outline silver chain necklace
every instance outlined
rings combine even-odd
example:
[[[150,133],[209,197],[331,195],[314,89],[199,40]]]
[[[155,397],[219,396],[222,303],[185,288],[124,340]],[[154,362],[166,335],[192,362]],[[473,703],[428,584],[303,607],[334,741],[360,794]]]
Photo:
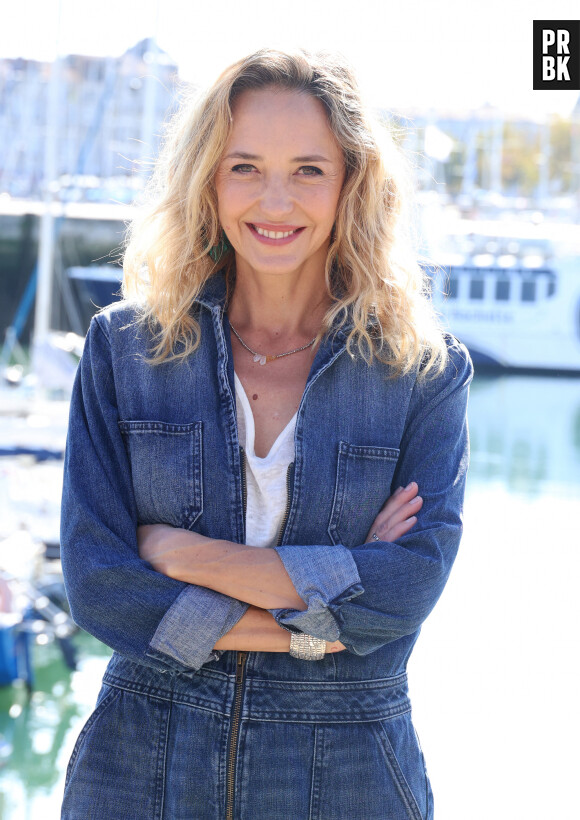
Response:
[[[263,366],[277,359],[292,355],[305,350],[310,347],[315,343],[317,337],[316,336],[308,343],[302,346],[287,352],[276,354],[261,354],[251,349],[244,341],[230,321],[230,327],[240,343],[253,357],[253,361]]]

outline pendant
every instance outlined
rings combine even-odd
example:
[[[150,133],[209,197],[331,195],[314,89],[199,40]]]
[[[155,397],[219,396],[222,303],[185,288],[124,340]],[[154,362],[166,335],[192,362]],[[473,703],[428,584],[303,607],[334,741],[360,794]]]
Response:
[[[266,364],[267,358],[265,355],[258,354],[254,354],[253,361],[263,366]]]

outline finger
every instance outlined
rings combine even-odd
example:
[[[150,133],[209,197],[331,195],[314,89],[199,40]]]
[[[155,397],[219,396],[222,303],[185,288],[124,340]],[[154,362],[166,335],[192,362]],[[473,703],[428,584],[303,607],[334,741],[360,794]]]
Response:
[[[381,511],[375,520],[374,525],[375,529],[391,526],[397,524],[411,516],[417,514],[423,504],[423,500],[421,496],[417,496],[400,505],[389,510]]]
[[[334,642],[326,642],[326,653],[331,653],[343,651],[346,647],[338,640]]]
[[[416,496],[419,491],[419,488],[417,482],[412,481],[405,487],[401,490],[401,495],[404,499],[408,500]]]
[[[400,487],[389,497],[383,506],[381,512],[396,509],[403,504],[404,504],[418,494],[418,486],[416,482],[412,482],[404,488]]]
[[[420,509],[423,503],[419,496],[417,496],[418,486],[416,482],[411,482],[405,487],[398,487],[385,503],[374,520],[367,535],[366,542],[370,541],[374,532],[381,528],[388,526],[391,521],[397,523]],[[408,508],[407,505],[417,503],[417,506]]]
[[[417,516],[413,516],[394,526],[389,532],[389,536],[387,540],[391,541],[395,541],[397,540],[411,530],[417,522]]]
[[[423,497],[417,496],[393,514],[387,516],[382,513],[376,518],[367,536],[366,541],[376,540],[374,537],[375,532],[381,540],[394,541],[397,536],[392,533],[404,534],[413,526],[417,519],[416,517],[423,505]],[[413,519],[411,526],[405,528],[403,532],[400,531],[400,526],[411,519]]]
[[[418,520],[416,516],[412,516],[392,526],[389,526],[378,531],[374,530],[370,533],[365,542],[371,542],[375,541],[374,534],[378,535],[378,540],[382,541],[393,542],[397,540],[411,530]]]

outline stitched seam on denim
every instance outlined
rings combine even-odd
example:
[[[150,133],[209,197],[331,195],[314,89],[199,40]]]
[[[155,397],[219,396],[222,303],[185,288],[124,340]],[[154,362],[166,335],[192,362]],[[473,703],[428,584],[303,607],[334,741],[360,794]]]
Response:
[[[310,717],[306,717],[302,714],[300,718],[292,716],[265,716],[261,714],[246,714],[245,719],[252,722],[275,723],[310,724],[347,725],[355,725],[380,723],[411,713],[410,705],[408,708],[388,714],[382,713],[379,715],[371,717],[367,716],[356,719],[342,719],[328,716],[327,714],[321,715],[314,715]]]
[[[302,472],[304,467],[303,444],[304,410],[304,406],[310,391],[316,382],[329,367],[333,365],[338,358],[345,352],[346,348],[342,347],[338,352],[332,354],[330,360],[321,368],[315,373],[311,381],[307,382],[297,413],[295,432],[295,453],[292,496],[292,501],[287,520],[285,530],[287,537],[291,537],[295,519],[300,507],[300,498],[302,487]]]
[[[203,459],[204,455],[203,448],[203,429],[202,422],[198,422],[198,426],[193,431],[190,444],[191,448],[191,460],[188,465],[188,470],[191,465],[191,485],[200,497],[194,499],[194,503],[190,507],[187,516],[187,526],[192,527],[203,513],[204,500],[203,493]]]
[[[327,530],[334,544],[340,543],[338,535],[338,524],[341,514],[346,484],[347,472],[347,462],[345,461],[344,454],[342,449],[344,442],[339,442],[337,462],[335,482],[335,489],[329,524]]]
[[[346,456],[352,456],[373,459],[388,460],[397,461],[400,455],[399,449],[397,448],[369,445],[354,445],[342,440],[339,443],[339,450]]]
[[[123,684],[119,682],[113,682],[109,677],[106,684],[121,691],[125,691],[162,701],[168,702],[172,702],[179,705],[189,706],[218,715],[222,717],[228,714],[223,710],[214,703],[203,698],[181,696],[173,694],[169,692],[161,693],[157,690],[152,690],[148,687],[139,685]]]
[[[227,769],[229,741],[229,717],[230,711],[229,709],[227,715],[223,716],[221,723],[221,733],[220,748],[218,768],[219,778],[217,792],[218,805],[222,807],[222,813],[220,816],[225,816],[227,801]]]
[[[92,728],[98,721],[108,708],[120,695],[118,688],[116,691],[110,691],[103,699],[90,716],[85,724],[78,737],[69,762],[67,769],[65,788],[72,774],[82,746],[87,735]]]
[[[402,800],[406,808],[410,815],[410,820],[423,820],[414,795],[405,777],[387,734],[383,727],[379,726],[379,730],[380,738],[376,738],[380,741],[380,746],[383,750],[388,767],[394,780]]]
[[[357,698],[342,698],[338,700],[334,699],[324,708],[318,708],[314,705],[305,708],[302,703],[294,707],[289,704],[280,704],[276,707],[271,708],[269,704],[271,699],[267,695],[265,703],[261,702],[261,698],[254,693],[251,704],[251,716],[284,717],[288,718],[296,716],[300,719],[301,715],[306,719],[322,720],[327,716],[336,716],[337,719],[372,720],[381,715],[388,717],[410,711],[411,707],[410,700],[406,697],[402,696],[394,702],[383,702],[366,707],[366,705],[361,706]],[[322,699],[321,705],[326,702]]]
[[[158,743],[157,753],[155,806],[156,816],[156,820],[163,820],[163,815],[165,792],[165,781],[167,752],[172,703],[170,701],[168,706],[163,711],[160,720],[165,720],[165,729],[163,741]],[[162,732],[160,728],[159,739],[161,741]]]
[[[122,434],[126,435],[131,434],[147,434],[152,433],[171,436],[185,436],[195,432],[201,426],[202,422],[198,421],[183,424],[158,421],[136,420],[118,420],[118,425]]]
[[[240,719],[238,741],[236,753],[235,781],[234,814],[234,818],[244,816],[244,799],[247,788],[246,782],[244,779],[244,766],[246,758],[248,754],[248,744],[251,750],[252,744],[251,739],[248,740],[248,727],[246,719],[241,714]]]
[[[317,759],[318,755],[322,750],[319,748],[318,735],[324,731],[321,727],[316,726],[314,732],[314,744],[312,759],[312,767],[311,788],[309,812],[308,820],[318,820],[320,809],[320,784],[322,768],[322,759],[323,751],[320,755],[320,766]]]
[[[146,682],[142,682],[140,679],[130,678],[126,678],[117,672],[113,670],[111,671],[106,671],[104,675],[104,681],[114,683],[125,684],[128,686],[142,686],[153,691],[158,691],[163,692],[168,691],[172,693],[175,689],[175,684],[168,689],[164,687],[155,687]],[[232,681],[232,675],[208,670],[202,670],[204,671],[195,673],[192,677],[196,679],[212,679],[226,686]],[[148,668],[145,674],[152,672]],[[179,679],[179,675],[176,675],[176,683]],[[188,679],[188,675],[183,676]]]
[[[237,533],[239,542],[245,544],[245,516],[243,512],[242,468],[237,427],[237,415],[235,397],[235,393],[229,380],[228,367],[229,363],[228,348],[223,328],[225,304],[221,304],[210,308],[210,314],[218,355],[218,369],[217,373],[218,391],[222,404],[222,408],[224,427],[228,432],[226,443],[231,470],[231,485],[228,497],[235,505],[232,515]]]
[[[366,691],[378,689],[390,689],[395,688],[407,682],[407,675],[405,673],[395,676],[386,678],[355,680],[349,682],[319,681],[303,682],[251,677],[252,686],[264,684],[264,688],[278,688],[294,692],[298,690],[305,691],[311,689],[315,691],[321,688],[339,692],[347,692],[351,691],[357,693],[362,689]]]

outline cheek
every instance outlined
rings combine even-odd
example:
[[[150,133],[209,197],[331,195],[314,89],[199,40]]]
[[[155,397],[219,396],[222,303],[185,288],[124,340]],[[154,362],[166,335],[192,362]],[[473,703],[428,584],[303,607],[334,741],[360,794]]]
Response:
[[[239,187],[224,185],[217,185],[216,189],[218,205],[218,215],[220,222],[225,230],[234,227],[237,220],[244,212],[246,207],[245,197]]]
[[[322,191],[317,199],[315,206],[320,222],[330,229],[335,222],[339,198],[339,192],[333,189]]]

